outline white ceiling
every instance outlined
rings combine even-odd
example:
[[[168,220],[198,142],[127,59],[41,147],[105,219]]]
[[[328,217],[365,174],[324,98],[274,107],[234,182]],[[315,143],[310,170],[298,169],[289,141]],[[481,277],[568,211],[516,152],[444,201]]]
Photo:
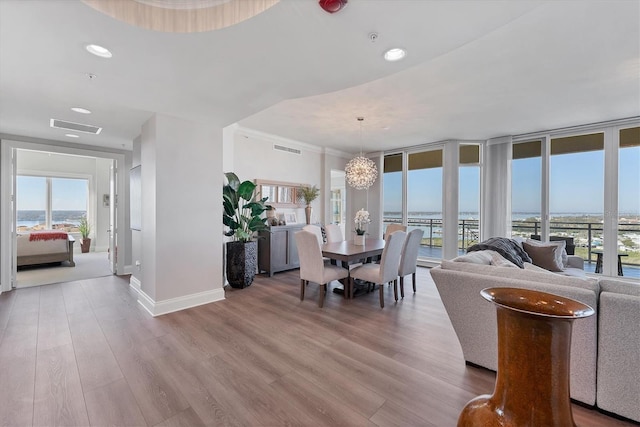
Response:
[[[295,140],[349,152],[386,150],[447,139],[485,139],[622,118],[640,116],[640,3],[636,1],[563,1],[547,2],[388,0],[350,0],[346,8],[335,14],[324,13],[316,0],[283,0],[260,15],[229,28],[205,33],[180,34],[152,32],[115,20],[78,1],[0,0],[0,133],[128,149],[148,117],[157,112],[224,126],[237,122],[243,127]],[[48,127],[51,118],[102,126],[102,133],[71,140],[63,135],[68,132]],[[381,60],[385,48],[403,46],[409,53],[404,60],[393,64]],[[90,42],[108,47],[115,55],[109,60],[92,56],[83,49]],[[94,111],[88,116],[69,111],[75,105]],[[356,116],[365,116],[362,140]],[[380,34],[374,43],[368,39],[371,32]]]

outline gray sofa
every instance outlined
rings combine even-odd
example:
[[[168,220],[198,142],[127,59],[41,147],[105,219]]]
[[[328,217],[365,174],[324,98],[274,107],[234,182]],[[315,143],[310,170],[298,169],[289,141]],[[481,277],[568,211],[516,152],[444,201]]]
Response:
[[[570,386],[572,399],[640,422],[640,285],[635,284],[589,278],[574,271],[569,276],[545,271],[448,261],[444,260],[439,267],[431,269],[432,276],[461,345],[465,360],[469,363],[493,370],[497,370],[497,324],[495,307],[480,296],[480,290],[490,287],[518,287],[543,291],[571,298],[589,305],[596,310],[596,314],[587,318],[576,320],[573,324],[570,367]]]

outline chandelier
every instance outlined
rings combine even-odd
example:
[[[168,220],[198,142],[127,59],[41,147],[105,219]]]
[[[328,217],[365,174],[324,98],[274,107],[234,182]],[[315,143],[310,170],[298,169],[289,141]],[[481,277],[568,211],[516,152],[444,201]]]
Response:
[[[360,155],[350,160],[345,167],[346,179],[349,185],[352,187],[360,190],[369,188],[375,181],[378,174],[376,165],[371,159],[367,158],[362,155],[362,145]],[[361,145],[362,143],[362,123],[364,119],[363,117],[358,117],[357,119],[360,123],[360,133]]]

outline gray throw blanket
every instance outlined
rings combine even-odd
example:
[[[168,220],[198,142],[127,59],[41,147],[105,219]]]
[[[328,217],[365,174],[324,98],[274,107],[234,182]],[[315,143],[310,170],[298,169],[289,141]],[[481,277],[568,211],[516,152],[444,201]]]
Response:
[[[470,246],[467,250],[467,252],[486,250],[493,250],[497,252],[505,258],[515,264],[520,268],[524,268],[524,262],[533,262],[529,256],[515,240],[502,237],[492,237],[480,243]]]

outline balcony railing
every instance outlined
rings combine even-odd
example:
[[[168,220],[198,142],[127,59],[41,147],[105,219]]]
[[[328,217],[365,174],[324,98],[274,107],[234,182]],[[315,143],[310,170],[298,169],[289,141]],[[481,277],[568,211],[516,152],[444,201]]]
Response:
[[[581,256],[589,263],[595,263],[597,259],[595,250],[602,250],[603,234],[603,224],[599,222],[559,221],[550,221],[550,231],[552,235],[573,237],[575,245],[575,254]],[[618,246],[619,252],[627,254],[622,261],[622,264],[632,267],[640,267],[640,224],[632,223],[618,223]],[[425,231],[422,243],[422,248],[433,248],[432,254],[436,255],[442,247],[442,218],[413,218],[409,217],[408,222],[409,228],[420,227]],[[465,252],[468,247],[478,242],[479,234],[479,221],[466,219],[458,221],[458,248],[461,253]],[[541,222],[525,220],[512,221],[512,235],[517,236],[527,237],[540,234]],[[402,223],[401,218],[384,217],[383,221],[385,225],[393,223]]]

